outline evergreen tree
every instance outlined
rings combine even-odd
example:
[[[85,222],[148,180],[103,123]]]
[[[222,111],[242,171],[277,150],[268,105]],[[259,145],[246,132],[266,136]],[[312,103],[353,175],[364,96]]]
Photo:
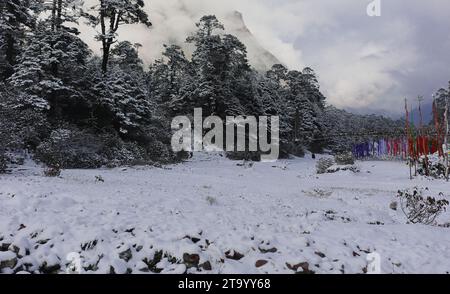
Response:
[[[439,89],[435,95],[437,110],[439,116],[439,120],[442,121],[444,120],[444,116],[446,107],[446,101],[449,101],[449,105],[450,103],[450,81],[448,84],[448,88],[443,88]]]
[[[8,149],[17,150],[28,148],[34,149],[40,142],[43,136],[48,132],[49,126],[47,122],[45,112],[29,108],[26,101],[24,101],[24,97],[20,92],[4,83],[0,83],[0,154]]]
[[[194,107],[203,107],[204,111],[209,115],[218,115],[220,116],[246,114],[247,110],[255,114],[261,111],[258,107],[258,103],[254,99],[255,95],[252,83],[252,73],[247,58],[247,52],[245,47],[234,35],[223,34],[224,26],[218,21],[216,17],[212,16],[204,16],[197,25],[198,30],[195,34],[187,39],[187,42],[195,45],[195,50],[193,54],[192,61],[193,67],[195,71],[195,86],[192,86],[192,92],[184,96],[194,102]]]
[[[51,25],[51,30],[56,31],[65,30],[70,33],[79,34],[78,29],[73,27],[69,27],[64,24],[69,23],[73,23],[77,24],[80,17],[83,13],[82,9],[83,1],[81,0],[47,0],[46,10],[49,12],[49,16],[48,21]]]
[[[13,86],[21,90],[21,94],[25,103],[31,108],[44,109],[48,109],[50,117],[54,120],[61,118],[64,112],[70,112],[73,105],[81,103],[84,96],[82,92],[84,85],[83,77],[86,67],[87,59],[90,55],[90,51],[85,43],[77,37],[64,30],[53,32],[49,27],[47,22],[41,22],[38,27],[25,46],[19,59],[19,63],[14,67],[14,74],[9,78],[8,82]]]
[[[137,48],[141,46],[140,44],[132,44],[128,41],[122,41],[117,44],[111,51],[111,57],[110,64],[116,64],[126,71],[138,73],[142,74],[144,73],[143,68],[143,62],[140,58]]]
[[[314,75],[311,75],[308,68],[305,75],[303,72],[295,71],[288,72],[286,78],[289,91],[288,92],[288,100],[287,115],[291,118],[293,129],[292,139],[297,143],[301,144],[307,148],[311,148],[315,140],[322,132],[319,117],[323,101],[321,97],[323,97],[318,88],[316,79]]]
[[[176,45],[169,46],[165,45],[165,49],[162,59],[156,61],[150,68],[148,79],[149,89],[153,100],[157,102],[167,113],[173,116],[190,113],[194,106],[194,101],[188,98],[193,98],[187,94],[194,90],[192,86],[194,83],[195,72],[194,72],[191,64],[180,47]]]
[[[116,41],[118,31],[121,25],[130,24],[141,23],[149,27],[152,25],[147,14],[143,8],[145,4],[143,0],[98,0],[98,4],[91,9],[96,13],[92,14],[84,12],[83,14],[88,20],[90,24],[94,27],[100,26],[100,32],[96,37],[102,44],[102,70],[105,74],[107,72],[112,46]]]
[[[26,34],[30,29],[34,28],[38,12],[42,10],[41,1],[39,0],[2,0],[0,3],[0,80],[4,80],[10,77],[13,72],[13,68],[17,62],[17,58],[20,54],[23,43],[26,38]]]
[[[97,119],[97,127],[112,127],[124,137],[134,137],[142,131],[142,126],[149,122],[152,117],[155,105],[147,99],[147,94],[141,80],[137,78],[131,73],[124,70],[118,65],[110,66],[110,71],[106,74],[100,71],[94,71],[90,78],[93,85],[92,94],[95,98],[94,105],[94,115]]]

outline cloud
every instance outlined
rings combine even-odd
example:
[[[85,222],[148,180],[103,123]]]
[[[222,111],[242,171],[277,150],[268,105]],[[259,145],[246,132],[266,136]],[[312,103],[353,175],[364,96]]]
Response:
[[[403,112],[404,99],[407,98],[413,101],[417,95],[424,95],[430,102],[432,93],[440,87],[445,86],[450,76],[450,68],[446,66],[450,61],[449,54],[450,47],[446,37],[450,28],[450,20],[446,14],[450,7],[450,2],[437,0],[427,1],[412,0],[408,1],[394,0],[381,0],[383,16],[375,18],[367,17],[365,9],[370,0],[343,0],[339,1],[319,0],[310,5],[310,14],[321,15],[322,23],[309,23],[303,33],[298,35],[296,46],[302,50],[304,60],[319,72],[321,84],[331,103],[337,106],[365,113],[374,112],[395,115]]]
[[[371,0],[209,0],[154,0],[145,1],[154,27],[150,30],[138,25],[121,28],[120,33],[121,38],[140,43],[144,45],[140,52],[147,63],[159,57],[164,43],[182,43],[195,28],[195,22],[204,14],[215,14],[223,21],[231,11],[237,10],[243,13],[246,24],[259,43],[292,69],[300,69],[305,66],[311,66],[318,74],[323,90],[329,98],[329,102],[337,106],[362,112],[380,112],[388,114],[397,114],[403,111],[403,102],[405,97],[412,99],[419,94],[431,98],[431,93],[441,86],[445,86],[450,78],[450,36],[449,1],[441,0],[382,0],[382,17],[369,18],[366,13],[366,7]],[[95,32],[83,27],[84,38],[96,49],[100,45],[93,40]],[[229,27],[233,28],[233,23],[225,23]],[[249,56],[255,60],[258,56]]]

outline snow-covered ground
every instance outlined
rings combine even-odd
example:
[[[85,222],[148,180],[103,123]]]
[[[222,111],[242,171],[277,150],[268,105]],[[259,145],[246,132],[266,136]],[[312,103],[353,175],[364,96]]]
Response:
[[[394,201],[397,190],[417,186],[430,188],[430,194],[437,196],[439,192],[444,192],[450,200],[450,184],[440,180],[433,181],[421,178],[410,181],[408,168],[402,162],[359,162],[361,173],[346,171],[333,174],[315,175],[315,162],[311,159],[282,160],[276,163],[257,163],[245,165],[213,155],[198,155],[188,162],[162,168],[148,167],[90,170],[64,170],[60,178],[44,178],[41,168],[29,165],[10,174],[0,176],[0,261],[2,273],[23,272],[65,272],[68,253],[75,252],[80,254],[84,271],[100,273],[143,273],[147,272],[178,273],[289,273],[308,271],[319,273],[364,273],[367,268],[367,253],[374,252],[380,253],[382,273],[450,273],[450,228],[407,224],[401,209],[394,211],[389,206]],[[439,224],[450,222],[450,213],[444,213],[438,220]]]

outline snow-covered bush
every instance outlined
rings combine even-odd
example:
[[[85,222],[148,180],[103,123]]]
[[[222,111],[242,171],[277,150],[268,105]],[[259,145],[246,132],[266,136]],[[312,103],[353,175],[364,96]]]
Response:
[[[419,166],[417,171],[419,175],[425,176],[429,176],[436,179],[444,179],[445,177],[445,173],[446,169],[445,162],[443,158],[440,158],[438,154],[432,154],[434,155],[429,155],[426,159],[425,156],[420,157],[418,163]]]
[[[161,162],[171,161],[174,157],[170,148],[170,146],[163,143],[159,141],[155,140],[155,141],[149,143],[146,147],[148,157],[152,160],[157,161],[163,161]]]
[[[36,154],[36,158],[51,167],[58,166],[62,168],[98,168],[105,162],[100,154],[103,145],[99,137],[93,135],[75,128],[60,128],[52,132],[49,138],[45,140],[37,147]]]
[[[134,142],[125,142],[118,137],[113,135],[108,135],[102,148],[100,151],[104,165],[111,167],[116,167],[124,165],[138,165],[146,163],[146,152],[143,147]]]
[[[333,166],[334,164],[334,160],[331,158],[321,158],[316,165],[317,172],[318,174],[322,174],[327,173],[327,169]]]
[[[171,148],[171,132],[165,131],[171,128],[170,123],[167,118],[154,119],[150,125],[143,128],[144,140],[139,144],[145,151],[145,156],[150,160],[154,162],[165,163],[176,162],[180,161],[173,152]]]
[[[348,152],[344,153],[340,153],[336,154],[334,158],[337,165],[352,165],[355,163],[355,159],[352,153],[351,152]]]
[[[75,127],[59,128],[52,132],[49,138],[39,145],[36,151],[36,158],[49,166],[53,166],[58,165],[62,168],[97,168],[103,166],[112,167],[116,167],[124,165],[141,165],[167,157],[169,152],[166,145],[156,140],[142,144],[132,141],[125,141],[112,131],[99,134],[79,129]]]
[[[398,191],[397,197],[400,199],[401,208],[410,223],[416,224],[418,223],[422,224],[429,225],[435,224],[435,220],[441,213],[445,211],[447,206],[449,205],[449,201],[445,200],[446,199],[436,200],[435,198],[428,196],[423,196],[424,192],[428,192],[428,189],[420,189],[416,187],[411,191],[409,190]],[[442,197],[444,196],[441,192],[438,196]]]

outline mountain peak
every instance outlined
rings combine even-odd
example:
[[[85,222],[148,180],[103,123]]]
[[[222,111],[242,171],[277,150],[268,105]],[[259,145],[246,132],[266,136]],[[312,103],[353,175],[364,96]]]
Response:
[[[278,58],[273,55],[273,54],[263,47],[247,26],[244,19],[244,15],[240,12],[235,10],[225,15],[223,21],[227,32],[237,36],[246,46],[247,48],[250,63],[259,71],[265,71],[271,68],[275,64],[281,63]]]

